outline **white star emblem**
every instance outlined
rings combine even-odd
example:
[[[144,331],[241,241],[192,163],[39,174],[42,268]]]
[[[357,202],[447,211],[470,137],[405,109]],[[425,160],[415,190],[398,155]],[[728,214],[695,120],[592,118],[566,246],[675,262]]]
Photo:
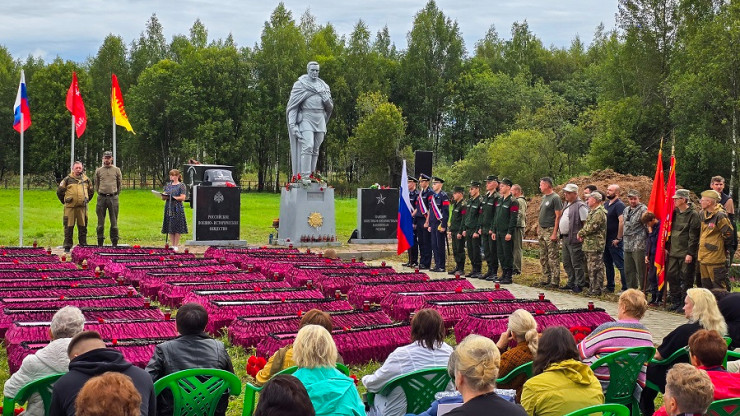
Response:
[[[381,194],[382,195],[377,196],[376,198],[378,202],[376,203],[379,204],[383,204],[384,206],[384,202],[386,198]]]

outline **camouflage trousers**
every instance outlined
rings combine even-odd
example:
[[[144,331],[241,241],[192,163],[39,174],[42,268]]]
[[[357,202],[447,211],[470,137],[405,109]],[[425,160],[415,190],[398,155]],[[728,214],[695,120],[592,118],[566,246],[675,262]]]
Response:
[[[702,288],[709,289],[717,288],[731,291],[731,287],[728,275],[728,268],[726,263],[716,264],[710,264],[700,263]]]
[[[584,252],[589,276],[590,287],[589,294],[597,295],[601,295],[604,279],[604,270],[603,252],[600,251],[596,252]]]
[[[551,241],[550,237],[553,233],[554,227],[549,227],[543,228],[538,226],[537,232],[539,247],[539,256],[542,272],[541,283],[545,284],[549,283],[555,285],[559,285],[560,277],[560,259],[559,240]]]

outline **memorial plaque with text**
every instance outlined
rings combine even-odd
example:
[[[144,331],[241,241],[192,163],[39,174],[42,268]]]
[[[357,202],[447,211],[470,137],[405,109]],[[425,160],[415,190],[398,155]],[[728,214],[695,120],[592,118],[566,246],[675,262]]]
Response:
[[[359,213],[358,217],[359,225],[359,238],[365,240],[389,240],[396,239],[399,196],[399,189],[359,189]]]
[[[194,197],[197,205],[195,223],[195,241],[239,240],[240,229],[240,188],[234,187],[215,187],[197,186]]]

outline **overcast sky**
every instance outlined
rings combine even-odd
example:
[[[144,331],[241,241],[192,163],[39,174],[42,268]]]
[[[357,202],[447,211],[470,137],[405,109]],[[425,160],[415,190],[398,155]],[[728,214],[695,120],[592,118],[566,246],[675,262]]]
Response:
[[[155,12],[162,23],[168,41],[176,34],[187,34],[195,19],[200,18],[208,30],[209,40],[224,38],[231,32],[239,46],[253,46],[259,39],[264,23],[277,5],[278,1],[230,0],[210,1],[196,0],[27,0],[14,6],[6,5],[0,17],[0,44],[6,47],[14,57],[23,59],[30,54],[49,60],[58,55],[64,59],[80,61],[95,55],[103,40],[110,33],[122,36],[127,45],[142,32],[149,17]],[[527,19],[531,29],[546,45],[568,46],[576,34],[587,44],[591,42],[596,27],[603,22],[607,29],[614,28],[618,0],[437,0],[437,5],[447,16],[458,21],[468,52],[473,50],[475,42],[483,37],[490,25],[494,24],[501,37],[509,39],[511,23]],[[340,35],[350,33],[355,23],[360,19],[364,20],[374,34],[386,24],[397,47],[404,50],[406,43],[406,35],[411,28],[414,16],[426,4],[426,0],[333,0],[284,0],[285,5],[297,20],[306,9],[310,10],[320,24],[332,23]]]

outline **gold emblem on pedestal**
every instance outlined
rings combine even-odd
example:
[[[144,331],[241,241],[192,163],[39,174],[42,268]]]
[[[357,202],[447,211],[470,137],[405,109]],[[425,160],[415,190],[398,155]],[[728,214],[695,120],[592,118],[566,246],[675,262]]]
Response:
[[[314,213],[309,214],[307,221],[309,225],[310,226],[317,229],[323,225],[323,217],[320,213],[316,212],[312,212]]]

